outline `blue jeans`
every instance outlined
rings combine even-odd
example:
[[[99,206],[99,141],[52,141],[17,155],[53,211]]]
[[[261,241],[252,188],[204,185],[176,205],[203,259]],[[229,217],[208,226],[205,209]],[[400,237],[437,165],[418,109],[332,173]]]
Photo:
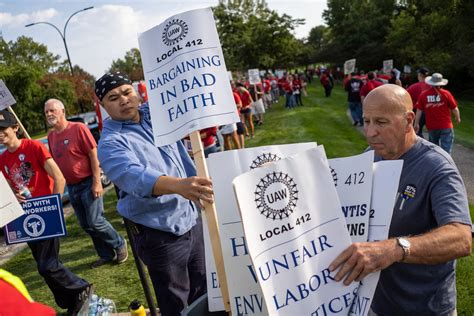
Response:
[[[201,217],[199,216],[196,224],[191,230],[180,236],[170,233],[138,225],[140,234],[134,235],[138,254],[147,267],[155,292],[161,315],[166,316],[179,316],[181,311],[188,305],[207,292],[204,247],[202,223]]]
[[[452,146],[454,138],[454,130],[450,128],[446,129],[434,130],[429,130],[429,141],[439,146],[443,149],[450,154],[451,154]]]
[[[96,251],[99,257],[109,261],[115,257],[115,250],[124,244],[124,240],[103,215],[104,211],[102,197],[96,198],[95,199],[91,191],[92,183],[92,177],[88,177],[83,181],[77,184],[67,185],[71,204],[72,205],[80,225],[91,237]]]
[[[209,154],[218,152],[217,147],[215,144],[205,149],[204,150],[205,158],[207,158]]]
[[[292,94],[285,93],[286,102],[285,107],[290,109],[295,107],[296,101],[294,95]]]
[[[352,119],[353,119],[354,123],[358,123],[363,124],[362,113],[362,106],[361,102],[349,102],[349,107]]]

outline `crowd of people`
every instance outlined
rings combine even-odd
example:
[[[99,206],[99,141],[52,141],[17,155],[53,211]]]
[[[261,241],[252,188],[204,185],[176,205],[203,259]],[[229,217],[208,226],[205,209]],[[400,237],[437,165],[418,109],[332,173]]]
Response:
[[[417,70],[417,76],[418,82],[409,85],[407,80],[404,84],[400,79],[400,72],[396,70],[392,70],[389,76],[379,75],[372,71],[364,75],[352,73],[347,76],[344,81],[344,87],[348,95],[348,105],[354,125],[358,125],[363,126],[362,105],[367,95],[376,88],[385,84],[393,84],[405,88],[410,95],[416,115],[416,117],[413,124],[417,135],[423,138],[423,127],[426,125],[429,141],[443,148],[446,152],[451,153],[454,140],[454,135],[453,124],[451,116],[454,116],[455,122],[459,124],[461,122],[460,113],[457,103],[451,92],[443,88],[449,82],[439,73],[433,73],[430,77],[428,68],[423,67]]]
[[[50,98],[45,105],[45,116],[52,129],[48,136],[51,153],[38,141],[17,138],[18,123],[8,110],[0,112],[0,142],[8,148],[0,157],[0,167],[20,202],[26,201],[19,187],[26,186],[33,197],[63,192],[65,183],[73,196],[73,206],[80,225],[91,237],[99,259],[91,264],[92,268],[111,263],[120,264],[128,258],[126,241],[103,216],[102,189],[97,180],[98,164],[116,186],[118,194],[117,211],[131,223],[138,255],[147,267],[162,315],[179,315],[183,309],[206,292],[206,279],[203,234],[200,210],[204,203],[213,203],[212,179],[197,176],[195,166],[185,142],[180,140],[173,144],[155,147],[148,102],[143,102],[126,75],[118,72],[106,74],[96,81],[95,94],[111,118],[104,121],[102,134],[98,146],[83,126],[66,122],[64,106],[60,100]],[[335,280],[346,284],[361,280],[371,272],[383,270],[372,304],[372,315],[456,315],[455,259],[470,254],[472,245],[470,219],[465,188],[457,168],[449,155],[452,133],[451,112],[460,121],[456,103],[449,91],[441,88],[448,83],[438,72],[429,76],[425,68],[418,70],[420,83],[403,89],[396,73],[384,83],[372,71],[365,76],[350,75],[344,82],[354,126],[363,124],[368,145],[375,151],[376,160],[403,159],[404,163],[388,240],[375,242],[355,243],[339,255],[329,267]],[[217,151],[217,134],[222,133],[224,150],[244,148],[246,139],[254,138],[256,129],[265,124],[264,115],[284,96],[287,110],[303,105],[307,86],[313,78],[305,74],[284,74],[279,78],[271,74],[264,76],[259,84],[251,84],[245,79],[231,82],[236,109],[241,122],[200,130],[206,156]],[[73,273],[59,261],[59,238],[29,244],[39,272],[53,293],[58,306],[68,309],[68,315],[76,315],[91,291],[91,284]],[[330,71],[325,69],[319,75],[326,97],[330,97],[334,79]],[[424,112],[431,144],[415,134],[422,122]],[[410,185],[416,189],[409,200],[404,193]],[[445,151],[432,144],[438,141]]]
[[[293,109],[297,106],[303,106],[303,97],[307,95],[306,87],[309,80],[306,74],[293,73],[295,74],[284,73],[280,78],[270,73],[260,78],[260,82],[256,84],[251,84],[248,79],[244,78],[230,82],[231,87],[236,108],[240,121],[236,123],[215,127],[205,129],[200,131],[206,157],[211,153],[221,150],[228,150],[245,148],[245,140],[255,138],[255,129],[264,124],[264,116],[265,112],[271,109],[273,104],[278,103],[283,95],[285,99],[285,108],[289,109]],[[220,135],[222,135],[222,139],[218,140]]]

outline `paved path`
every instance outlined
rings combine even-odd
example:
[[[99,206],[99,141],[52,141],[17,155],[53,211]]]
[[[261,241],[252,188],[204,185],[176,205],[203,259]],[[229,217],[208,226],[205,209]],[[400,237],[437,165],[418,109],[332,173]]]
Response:
[[[469,203],[474,205],[474,150],[468,148],[461,145],[455,143],[452,152],[452,156],[461,174],[465,184],[468,196]]]

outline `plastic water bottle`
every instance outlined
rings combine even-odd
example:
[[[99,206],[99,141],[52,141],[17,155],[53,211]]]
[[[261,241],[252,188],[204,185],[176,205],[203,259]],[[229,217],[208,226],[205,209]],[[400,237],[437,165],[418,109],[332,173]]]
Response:
[[[31,192],[30,191],[27,186],[23,185],[25,184],[21,184],[18,186],[19,192],[19,194],[25,198],[32,198]]]
[[[89,306],[89,310],[88,315],[91,316],[95,316],[97,315],[98,303],[98,296],[95,294],[93,294],[90,299]]]
[[[134,300],[130,303],[129,307],[129,311],[130,309],[131,316],[146,316],[146,312],[144,307],[143,306],[138,300]]]
[[[115,304],[113,300],[97,296],[96,294],[93,294],[90,301],[89,306],[89,311],[88,316],[108,316],[108,315],[116,313],[116,308]]]

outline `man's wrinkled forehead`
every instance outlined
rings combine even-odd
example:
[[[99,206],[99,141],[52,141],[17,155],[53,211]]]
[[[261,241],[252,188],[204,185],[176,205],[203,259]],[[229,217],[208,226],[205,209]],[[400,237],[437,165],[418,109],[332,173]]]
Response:
[[[413,110],[413,106],[412,101],[410,95],[403,88],[393,85],[385,85],[371,91],[364,100],[363,107],[364,110],[371,109],[380,109],[387,113],[394,114],[405,113]]]

